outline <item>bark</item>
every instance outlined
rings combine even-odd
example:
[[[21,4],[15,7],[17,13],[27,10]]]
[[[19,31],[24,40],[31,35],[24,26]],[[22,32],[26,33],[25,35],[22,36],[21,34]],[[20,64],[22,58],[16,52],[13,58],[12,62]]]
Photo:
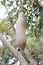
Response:
[[[13,54],[16,58],[17,56],[17,60],[18,58],[21,64],[22,65],[28,65],[28,64],[24,58],[21,53],[14,49],[12,45],[11,47],[11,45],[8,41],[7,42],[5,38],[4,40],[4,38],[0,33],[0,39],[3,43],[3,45],[9,49]]]
[[[24,51],[22,50],[19,51],[21,52],[23,56],[29,64],[30,61],[30,65],[37,65],[37,63],[35,59],[34,59],[30,53],[26,47]]]
[[[33,58],[28,50],[25,48],[24,53],[25,54],[27,59],[30,63],[30,65],[37,65],[37,63],[35,59],[33,59]]]

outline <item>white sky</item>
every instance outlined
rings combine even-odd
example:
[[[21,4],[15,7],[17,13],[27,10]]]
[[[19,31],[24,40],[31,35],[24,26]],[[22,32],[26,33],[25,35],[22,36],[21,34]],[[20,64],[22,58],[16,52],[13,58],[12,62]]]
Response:
[[[0,5],[0,20],[1,20],[7,17],[7,14],[5,14],[6,10],[5,7],[3,5]],[[12,7],[9,9],[9,12],[12,9]],[[0,44],[2,46],[2,42],[0,41]],[[16,28],[16,25],[14,26]],[[1,21],[0,22],[1,22]]]
[[[0,39],[0,46],[2,46],[2,43]]]
[[[4,6],[0,5],[0,20],[4,18],[6,18],[7,14],[5,14],[6,10]],[[0,39],[0,44],[2,47],[2,43]]]
[[[5,14],[6,10],[4,6],[0,5],[0,20],[4,18],[6,18],[7,14]]]

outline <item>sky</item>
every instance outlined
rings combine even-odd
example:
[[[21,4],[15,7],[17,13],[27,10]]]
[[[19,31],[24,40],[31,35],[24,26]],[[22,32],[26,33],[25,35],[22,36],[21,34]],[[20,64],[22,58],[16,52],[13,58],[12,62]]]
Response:
[[[6,10],[4,6],[2,5],[0,5],[0,20],[6,18],[7,14],[5,14]]]
[[[0,20],[5,18],[6,18],[7,14],[5,14],[6,10],[4,6],[0,5]],[[2,43],[0,39],[0,46],[2,46]],[[1,22],[2,21],[0,21],[0,22]]]
[[[3,5],[0,5],[0,20],[1,20],[7,17],[7,14],[5,14],[6,11],[5,7]],[[2,46],[2,43],[0,39],[0,44]],[[10,8],[9,12],[12,9],[12,7]],[[16,24],[14,26],[16,30]],[[1,22],[1,21],[0,22]]]
[[[0,46],[2,46],[2,43],[0,39]]]

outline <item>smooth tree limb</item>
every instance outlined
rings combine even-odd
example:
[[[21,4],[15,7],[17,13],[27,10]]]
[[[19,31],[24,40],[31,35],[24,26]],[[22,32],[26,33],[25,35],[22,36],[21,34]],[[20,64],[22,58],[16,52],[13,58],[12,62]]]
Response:
[[[29,65],[37,65],[37,63],[35,59],[34,59],[26,47],[23,52],[23,50],[20,50],[20,51],[25,59],[26,59],[27,62],[31,64]]]
[[[35,59],[34,59],[30,53],[27,48],[25,48],[24,53],[26,57],[26,58],[30,63],[30,65],[37,65],[37,63]]]
[[[11,46],[10,42],[9,42],[5,39],[4,39],[3,35],[0,34],[0,39],[3,43],[3,45],[9,49],[13,54],[20,62],[21,65],[28,65],[27,61],[25,60],[21,53],[16,50],[15,50],[13,46]]]

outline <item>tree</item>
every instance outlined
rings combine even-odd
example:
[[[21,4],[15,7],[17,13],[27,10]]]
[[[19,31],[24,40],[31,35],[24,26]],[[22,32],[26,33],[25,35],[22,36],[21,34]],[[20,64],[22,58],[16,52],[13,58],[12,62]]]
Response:
[[[6,47],[12,52],[14,56],[16,56],[19,61],[20,61],[21,65],[28,65],[29,61],[31,65],[37,65],[37,62],[36,61],[27,48],[25,48],[26,43],[28,46],[29,46],[26,42],[27,39],[29,38],[29,36],[33,38],[34,36],[35,40],[37,37],[38,41],[41,35],[42,34],[43,34],[42,30],[43,32],[42,28],[43,30],[43,19],[42,15],[43,17],[42,13],[43,9],[42,11],[42,6],[39,5],[39,1],[33,0],[34,1],[31,0],[27,1],[29,0],[22,1],[24,0],[18,0],[14,1],[6,0],[7,1],[4,0],[0,2],[3,4],[1,5],[4,5],[7,11],[8,15],[8,16],[5,20],[4,18],[0,24],[0,31],[1,35],[0,33],[0,38],[2,41],[5,47]],[[15,36],[17,39],[17,43],[21,45],[17,45],[19,46],[18,48],[16,44],[17,51],[14,47],[13,49],[13,45],[12,47],[10,43],[14,43],[15,41]],[[9,42],[8,40],[7,42],[8,38],[7,36],[10,36],[12,39],[13,40]],[[24,26],[25,24],[26,36],[27,38],[26,40],[25,35]],[[7,39],[4,39],[3,34],[5,33]],[[17,29],[14,28],[14,25],[17,24],[16,27]],[[12,10],[10,12],[9,10],[12,6]],[[22,13],[20,16],[21,11]],[[16,42],[14,45],[15,47]],[[21,29],[18,28],[22,27],[21,28]],[[34,45],[31,46],[34,47]],[[15,7],[14,5],[15,3]],[[25,15],[25,19],[24,17]],[[18,21],[18,25],[17,23]],[[23,36],[22,34],[23,32]],[[16,37],[15,35],[16,33]],[[17,32],[18,31],[20,32]]]

